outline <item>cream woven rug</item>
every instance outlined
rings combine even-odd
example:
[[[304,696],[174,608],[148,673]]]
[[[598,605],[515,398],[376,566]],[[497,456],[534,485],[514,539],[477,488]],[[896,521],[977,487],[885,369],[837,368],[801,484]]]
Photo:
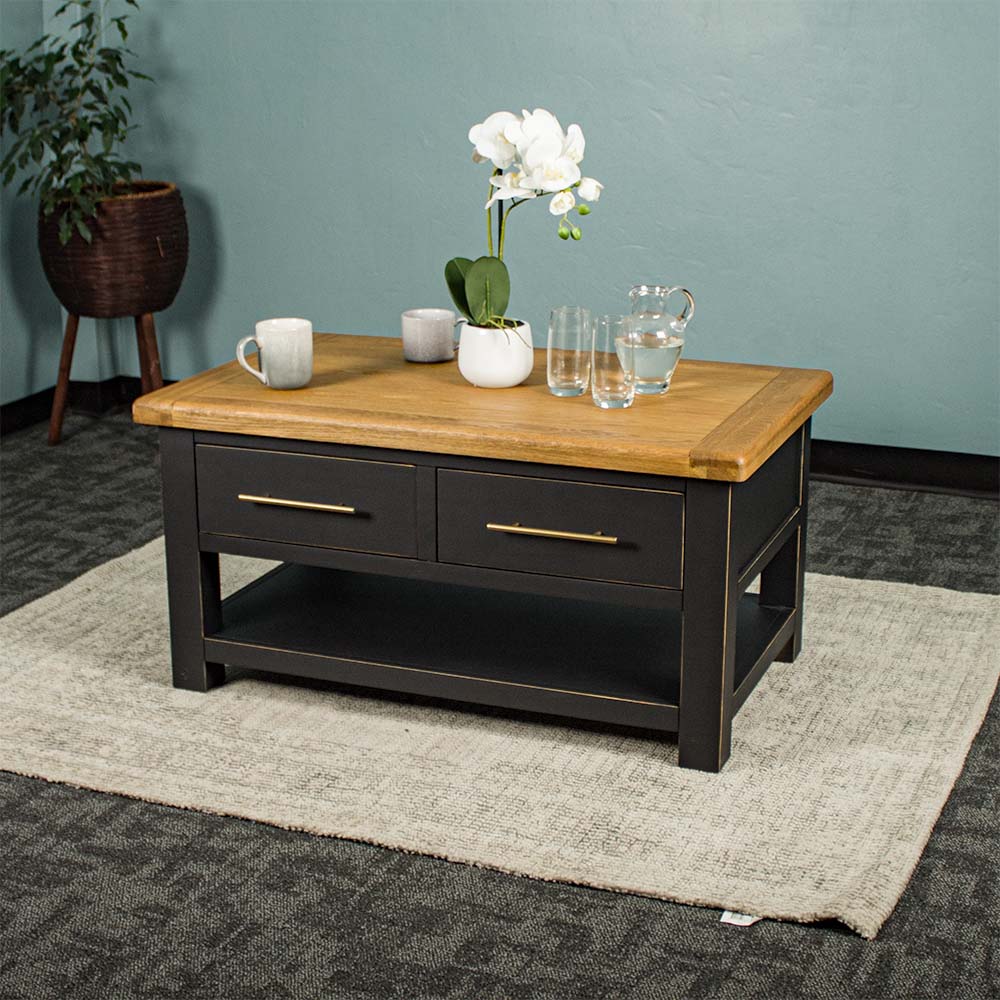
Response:
[[[157,540],[0,619],[0,768],[30,776],[328,835],[355,839],[505,871],[797,921],[837,918],[868,938],[875,935],[902,893],[983,718],[998,678],[997,597],[810,574],[807,584],[807,650],[795,664],[775,663],[735,720],[733,756],[720,776],[679,770],[674,745],[244,678],[203,696],[170,687],[162,540]],[[261,565],[227,559],[237,585],[257,575]]]

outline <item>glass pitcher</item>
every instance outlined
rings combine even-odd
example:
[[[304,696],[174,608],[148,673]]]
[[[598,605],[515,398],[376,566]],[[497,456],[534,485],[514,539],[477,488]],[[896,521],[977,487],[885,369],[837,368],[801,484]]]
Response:
[[[631,337],[634,354],[635,378],[635,392],[642,394],[661,394],[667,391],[685,342],[686,326],[694,316],[695,304],[693,296],[687,289],[677,286],[639,284],[632,287],[629,294],[633,319]],[[683,310],[677,315],[668,307],[668,299],[676,293],[682,294],[686,300]]]

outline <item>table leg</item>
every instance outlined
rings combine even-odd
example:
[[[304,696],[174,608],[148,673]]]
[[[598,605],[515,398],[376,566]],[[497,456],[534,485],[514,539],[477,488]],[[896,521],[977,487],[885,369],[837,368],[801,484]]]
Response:
[[[793,662],[800,652],[802,643],[802,624],[804,601],[804,587],[810,444],[810,420],[800,429],[799,496],[800,518],[798,527],[760,575],[760,604],[784,607],[795,607],[796,611],[794,631],[789,641],[776,656],[776,661]]]
[[[199,551],[194,439],[191,431],[161,427],[160,444],[173,680],[174,687],[203,692],[224,682],[225,670],[222,664],[205,662],[203,636],[220,630],[222,620],[218,554]]]
[[[680,766],[718,773],[730,755],[733,702],[737,597],[736,575],[731,548],[732,524],[732,483],[688,480],[685,518],[684,591],[678,742]]]

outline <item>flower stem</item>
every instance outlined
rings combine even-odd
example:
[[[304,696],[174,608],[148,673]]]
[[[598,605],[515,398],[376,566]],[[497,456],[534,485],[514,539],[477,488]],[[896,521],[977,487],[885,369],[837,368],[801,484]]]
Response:
[[[512,210],[530,199],[522,199],[520,200],[513,200],[505,213],[501,212],[498,243],[498,255],[501,260],[503,259],[503,252],[505,240],[507,218]]]
[[[503,230],[504,208],[504,202],[501,200],[497,202],[498,207],[497,234],[498,243],[497,248],[497,257],[502,260],[503,256]]]
[[[492,231],[492,207],[486,209],[487,221],[487,231],[488,255],[493,257],[494,249]],[[488,186],[491,198],[494,189],[492,183]],[[499,169],[494,169],[492,176],[496,176],[500,172]]]

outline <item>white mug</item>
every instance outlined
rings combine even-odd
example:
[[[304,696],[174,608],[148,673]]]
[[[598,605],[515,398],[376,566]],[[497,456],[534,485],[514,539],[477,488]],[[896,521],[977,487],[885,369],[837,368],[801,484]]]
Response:
[[[241,366],[266,386],[275,389],[293,389],[307,386],[312,376],[313,354],[313,329],[310,321],[298,318],[275,318],[255,323],[255,333],[240,340],[236,349],[236,357]],[[250,366],[245,356],[246,346],[252,342],[257,344],[259,371]]]
[[[454,329],[456,322],[455,313],[447,309],[435,308],[416,308],[402,313],[401,320],[403,348],[405,360],[412,362],[436,362],[453,360],[456,348]]]

